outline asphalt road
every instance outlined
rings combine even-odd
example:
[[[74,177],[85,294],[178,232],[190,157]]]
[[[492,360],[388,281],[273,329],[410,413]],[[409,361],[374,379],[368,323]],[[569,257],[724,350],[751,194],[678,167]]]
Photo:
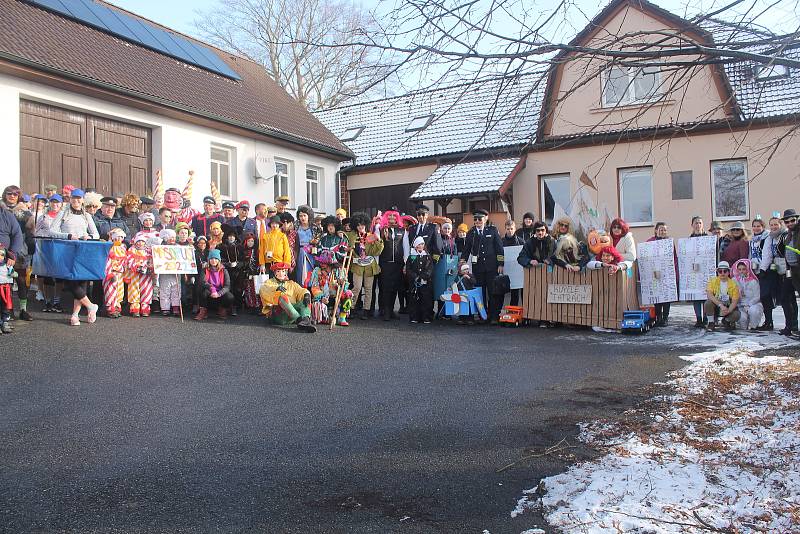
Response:
[[[181,324],[175,319],[99,319],[97,324],[68,328],[65,315],[38,314],[35,323],[17,323],[17,334],[0,336],[0,528],[3,532],[412,532],[520,532],[541,523],[533,513],[511,519],[516,500],[540,478],[566,469],[566,459],[547,457],[526,461],[499,474],[497,469],[524,456],[528,448],[549,446],[576,435],[575,422],[619,412],[646,395],[640,388],[664,378],[664,373],[681,366],[677,349],[659,344],[657,334],[620,342],[620,335],[571,330],[509,329],[441,324],[412,327],[404,322],[355,321],[354,326],[309,335],[262,325],[255,317]]]

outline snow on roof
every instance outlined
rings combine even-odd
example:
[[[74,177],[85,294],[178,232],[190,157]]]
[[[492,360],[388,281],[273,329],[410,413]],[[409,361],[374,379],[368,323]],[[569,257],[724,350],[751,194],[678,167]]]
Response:
[[[748,62],[744,61],[726,65],[725,70],[740,108],[743,120],[747,120],[800,113],[800,69],[787,68],[783,69],[784,75],[763,77],[759,70],[765,67],[755,62]],[[782,55],[788,58],[800,60],[800,48],[786,49]],[[762,49],[756,51],[767,55],[771,52]]]
[[[324,125],[340,138],[346,131],[363,126],[363,130],[356,138],[344,143],[357,155],[356,164],[360,166],[478,150],[521,145],[530,141],[535,136],[546,80],[546,72],[536,72],[516,77],[496,78],[331,109],[315,114]],[[430,122],[424,119],[432,115]]]
[[[458,163],[439,166],[423,184],[411,195],[411,199],[427,199],[458,195],[467,195],[490,192],[497,192],[520,161],[520,157]]]

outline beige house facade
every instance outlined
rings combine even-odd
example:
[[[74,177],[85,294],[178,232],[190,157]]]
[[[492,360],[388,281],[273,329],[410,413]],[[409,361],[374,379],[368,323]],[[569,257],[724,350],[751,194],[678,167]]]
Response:
[[[606,226],[612,217],[624,217],[640,241],[652,236],[656,222],[667,222],[674,237],[689,234],[692,216],[728,224],[794,208],[800,175],[800,70],[745,60],[723,65],[700,56],[660,57],[631,68],[602,55],[561,55],[548,72],[517,79],[520,94],[528,94],[527,118],[518,114],[499,124],[501,131],[482,144],[473,142],[471,151],[464,148],[471,140],[452,127],[459,118],[436,117],[450,127],[450,137],[425,131],[415,134],[425,139],[418,150],[410,140],[397,158],[375,157],[371,146],[354,144],[342,139],[357,155],[354,165],[341,171],[349,191],[420,183],[410,198],[430,203],[438,213],[469,222],[472,208],[488,208],[496,225],[509,216],[519,221],[527,211],[549,223],[559,215],[567,214],[588,226]],[[623,49],[636,39],[637,45],[669,35],[711,47],[728,32],[742,30],[711,19],[698,26],[645,1],[617,0],[605,8],[570,44],[591,49]],[[320,120],[341,138],[342,128],[359,124],[365,134],[372,126],[358,106],[331,120],[338,112],[324,112]],[[780,54],[799,61],[800,43],[791,43]],[[473,114],[460,110],[461,122],[474,121]],[[758,52],[766,57],[776,53],[766,44]],[[397,133],[384,126],[385,137],[397,139]],[[389,153],[390,142],[383,138],[383,152]],[[446,89],[437,98],[444,101]]]

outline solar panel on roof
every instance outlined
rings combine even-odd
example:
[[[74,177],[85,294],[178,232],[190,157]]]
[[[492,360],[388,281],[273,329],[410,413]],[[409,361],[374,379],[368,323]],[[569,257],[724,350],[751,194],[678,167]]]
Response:
[[[232,69],[212,50],[194,43],[189,40],[119,11],[111,9],[92,0],[26,0],[27,2],[126,40],[133,43],[212,72],[237,80],[242,78]]]

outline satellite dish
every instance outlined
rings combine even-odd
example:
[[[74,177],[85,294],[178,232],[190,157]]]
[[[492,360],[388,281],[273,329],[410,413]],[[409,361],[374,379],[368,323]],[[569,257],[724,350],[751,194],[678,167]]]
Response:
[[[255,158],[255,179],[270,179],[276,174],[274,157],[269,154],[257,152]]]

